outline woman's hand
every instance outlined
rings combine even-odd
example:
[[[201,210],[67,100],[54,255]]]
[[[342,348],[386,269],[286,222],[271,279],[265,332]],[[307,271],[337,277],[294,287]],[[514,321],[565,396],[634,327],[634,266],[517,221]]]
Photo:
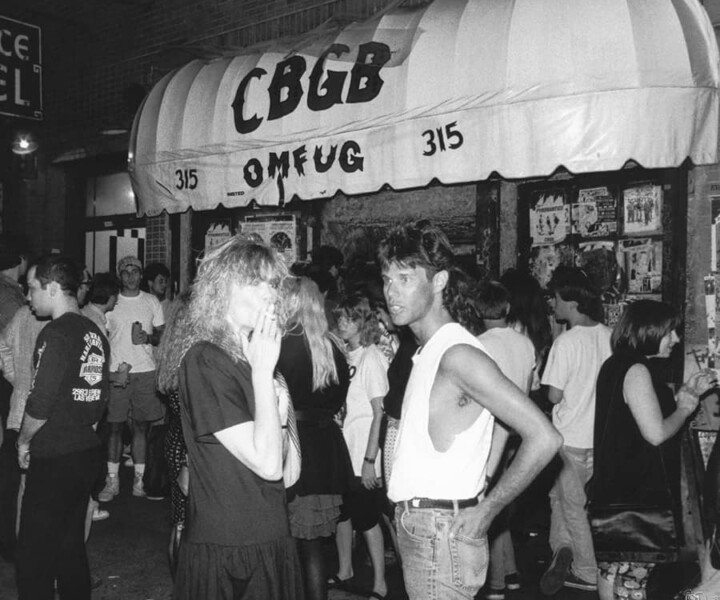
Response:
[[[709,369],[705,369],[693,374],[681,387],[676,394],[677,408],[689,415],[695,411],[698,405],[700,396],[717,385],[717,376],[714,370]]]
[[[361,482],[364,487],[369,490],[379,487],[380,483],[378,477],[376,476],[375,465],[364,462],[362,468]]]
[[[717,373],[712,369],[704,369],[691,375],[683,385],[683,386],[688,388],[697,395],[700,396],[717,385]]]
[[[246,357],[254,373],[265,372],[273,373],[279,357],[281,336],[277,323],[274,304],[269,304],[266,310],[259,312],[252,334],[247,347]]]

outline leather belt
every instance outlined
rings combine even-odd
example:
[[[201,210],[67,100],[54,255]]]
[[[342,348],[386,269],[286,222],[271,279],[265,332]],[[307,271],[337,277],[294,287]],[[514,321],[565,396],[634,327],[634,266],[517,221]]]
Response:
[[[454,510],[472,507],[478,505],[479,501],[478,497],[474,497],[472,498],[457,500],[420,498],[414,498],[403,502],[406,508],[425,509],[435,509]]]
[[[333,414],[325,410],[308,408],[310,409],[303,409],[295,411],[296,422],[311,423],[321,425],[329,424],[333,422]]]

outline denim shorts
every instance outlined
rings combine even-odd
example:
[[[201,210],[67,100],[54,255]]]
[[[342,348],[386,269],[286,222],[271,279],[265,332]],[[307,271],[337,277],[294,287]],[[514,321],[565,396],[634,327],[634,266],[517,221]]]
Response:
[[[107,423],[125,423],[131,415],[135,421],[146,422],[158,420],[164,416],[164,410],[163,405],[156,391],[155,382],[155,371],[139,373],[130,373],[128,385],[124,388],[114,386],[110,386],[110,396],[107,415]]]
[[[410,600],[472,600],[485,581],[489,559],[487,537],[472,538],[459,535],[451,538],[449,531],[456,513],[452,510],[438,509],[414,508],[401,502],[396,507],[396,525],[406,590]]]

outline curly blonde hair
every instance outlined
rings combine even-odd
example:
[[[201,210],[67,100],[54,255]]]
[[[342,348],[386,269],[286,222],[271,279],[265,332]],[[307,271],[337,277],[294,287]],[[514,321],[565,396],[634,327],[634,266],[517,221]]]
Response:
[[[273,248],[262,242],[246,236],[237,235],[222,245],[210,251],[200,263],[195,281],[192,286],[187,318],[188,336],[180,341],[180,345],[178,367],[189,348],[200,341],[208,341],[222,348],[237,361],[245,361],[240,334],[228,325],[228,316],[232,285],[253,285],[263,281],[277,288],[287,276],[288,271],[284,262]],[[278,312],[283,312],[280,306]]]
[[[337,307],[332,312],[338,319],[343,316],[358,324],[359,334],[359,341],[361,346],[365,347],[378,343],[381,337],[381,331],[375,311],[371,307],[370,301],[366,295],[357,293],[340,301]]]

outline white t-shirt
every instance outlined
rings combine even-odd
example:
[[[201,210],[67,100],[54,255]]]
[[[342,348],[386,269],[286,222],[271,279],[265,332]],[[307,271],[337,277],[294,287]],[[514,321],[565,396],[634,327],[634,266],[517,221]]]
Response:
[[[375,398],[383,398],[387,393],[389,388],[387,376],[388,362],[381,350],[375,344],[365,347],[360,347],[348,353],[348,362],[351,377],[346,400],[347,411],[343,425],[343,434],[347,444],[355,475],[360,476],[362,472],[363,460],[365,456],[373,415],[371,400]],[[378,453],[376,463],[376,472],[380,474],[380,453]]]
[[[535,349],[528,337],[509,327],[494,327],[479,335],[478,339],[494,359],[501,372],[526,394],[530,391],[535,361]]]
[[[576,448],[593,448],[594,425],[597,376],[602,365],[611,354],[610,341],[612,330],[603,324],[597,324],[593,326],[576,326],[562,333],[552,345],[542,379],[542,384],[552,386],[563,391],[563,398],[553,409],[553,424],[563,436],[565,445]]]
[[[160,303],[154,295],[141,291],[138,296],[130,297],[119,294],[117,303],[114,309],[106,314],[109,341],[111,348],[111,358],[110,371],[116,371],[119,364],[125,361],[131,365],[131,373],[141,373],[155,370],[155,363],[151,344],[136,345],[132,343],[131,335],[133,322],[140,322],[144,331],[149,334],[156,328],[164,325],[164,318]]]
[[[413,366],[406,388],[388,492],[388,497],[395,502],[416,498],[453,499],[459,500],[478,496],[484,488],[487,462],[491,446],[494,418],[488,410],[482,410],[472,422],[468,422],[464,430],[456,433],[450,447],[442,451],[436,449],[429,433],[430,419],[430,398],[442,358],[447,350],[456,345],[469,345],[489,355],[482,343],[456,322],[442,325],[413,357]]]
[[[91,303],[89,303],[82,307],[80,312],[84,316],[88,318],[96,324],[103,334],[107,335],[107,320],[104,312]]]

